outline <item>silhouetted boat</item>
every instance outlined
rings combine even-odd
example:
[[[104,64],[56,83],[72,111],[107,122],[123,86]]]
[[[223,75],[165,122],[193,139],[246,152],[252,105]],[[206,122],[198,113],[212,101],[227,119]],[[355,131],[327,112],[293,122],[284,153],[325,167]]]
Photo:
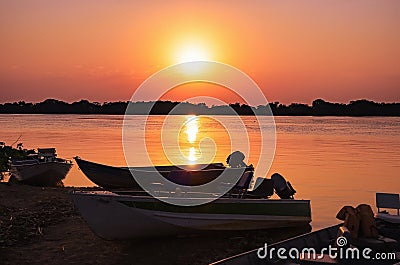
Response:
[[[285,249],[286,254],[289,249],[293,248],[300,249],[313,247],[318,251],[335,240],[338,234],[339,228],[342,224],[338,224],[333,226],[298,236],[292,238],[268,245],[266,250],[274,248],[273,249],[277,250],[281,248]],[[265,250],[265,246],[260,246],[260,248],[249,251],[212,263],[212,265],[245,265],[249,264],[254,265],[263,264],[284,264],[285,261],[280,259],[277,255],[276,251],[271,253],[271,255],[267,255],[263,258],[264,254],[268,254]],[[302,264],[294,259],[286,260],[287,264]]]
[[[57,157],[55,148],[39,148],[37,153],[28,155],[27,159],[21,160],[14,160],[10,161],[10,171],[11,175],[10,179],[15,179],[19,182],[25,184],[43,186],[51,186],[58,185],[65,177],[73,165],[72,161],[64,159],[58,158]]]
[[[277,264],[297,265],[308,264],[317,264],[321,265],[328,264],[372,264],[377,265],[396,264],[400,261],[399,244],[396,240],[381,236],[377,239],[373,239],[365,238],[356,242],[353,241],[349,232],[341,223],[333,226],[298,236],[279,242],[267,245],[261,246],[257,249],[246,252],[212,263],[211,265],[254,265]],[[384,253],[388,258],[379,260],[375,259],[375,253]],[[367,247],[372,251],[362,252]]]
[[[72,195],[77,208],[94,233],[103,238],[110,239],[122,239],[142,237],[162,236],[204,230],[247,230],[305,226],[311,222],[310,200],[276,199],[260,199],[232,198],[226,197],[217,199],[206,204],[195,206],[181,206],[169,204],[152,197],[144,195],[140,196],[124,195],[108,192],[95,192],[75,191]],[[174,203],[188,198],[175,197]],[[201,198],[202,194],[195,194],[196,198]],[[169,193],[170,197],[177,195]],[[208,193],[203,196],[213,196]]]
[[[162,175],[166,179],[181,185],[193,186],[207,183],[218,177],[225,168],[222,163],[203,164],[183,165],[172,165],[149,167],[115,167],[92,162],[76,157],[74,159],[87,178],[97,185],[105,189],[117,189],[142,190],[142,189],[132,176],[132,173],[139,177],[143,178],[152,174],[156,171]]]
[[[264,245],[257,249],[246,252],[212,263],[211,265],[250,265],[273,264],[341,264],[400,264],[400,240],[399,236],[400,232],[400,219],[399,215],[393,215],[379,210],[383,208],[395,209],[399,213],[400,205],[399,194],[376,193],[376,202],[378,209],[375,219],[379,234],[377,237],[367,237],[358,235],[356,239],[345,226],[346,222],[309,233],[269,245]],[[361,220],[360,225],[364,222],[369,223],[365,220]],[[367,253],[364,257],[362,253]],[[280,250],[281,254],[277,255]],[[367,252],[363,251],[367,248]],[[378,253],[379,256],[374,255]]]

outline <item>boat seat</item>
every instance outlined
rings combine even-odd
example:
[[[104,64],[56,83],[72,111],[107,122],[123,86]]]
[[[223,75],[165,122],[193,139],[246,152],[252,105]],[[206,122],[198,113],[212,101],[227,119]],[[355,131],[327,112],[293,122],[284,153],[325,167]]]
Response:
[[[227,194],[232,197],[235,196],[238,198],[243,198],[246,196],[248,187],[249,187],[251,180],[253,176],[253,171],[245,171],[242,175],[237,183]]]
[[[376,205],[378,209],[378,212],[382,212],[380,210],[380,208],[392,209],[396,209],[397,210],[397,214],[399,217],[400,213],[400,198],[399,194],[383,193],[376,193]]]
[[[400,201],[400,196],[399,194],[383,193],[376,193],[376,204],[378,208],[385,208],[398,209],[400,208],[400,204],[399,199]]]
[[[255,187],[256,187],[254,190],[250,191],[247,192],[246,197],[253,198],[257,198],[262,199],[267,198],[273,195],[273,183],[272,179],[262,178],[257,178],[256,180]]]

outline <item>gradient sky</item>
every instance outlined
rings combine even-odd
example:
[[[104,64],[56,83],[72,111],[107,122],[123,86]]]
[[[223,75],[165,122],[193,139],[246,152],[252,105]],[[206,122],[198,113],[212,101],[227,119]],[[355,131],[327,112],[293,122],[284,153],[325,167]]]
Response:
[[[261,88],[269,101],[310,103],[317,98],[338,102],[364,98],[377,101],[391,102],[400,100],[400,1],[370,0],[248,1],[112,1],[101,0],[69,1],[50,0],[25,1],[0,1],[0,102],[25,100],[37,102],[47,98],[55,98],[67,101],[83,99],[102,102],[107,101],[128,100],[139,84],[152,74],[165,67],[179,62],[187,56],[223,62],[239,68],[253,78]],[[198,85],[184,85],[170,92],[163,98],[180,100],[200,94],[214,96],[233,102],[239,100],[236,95],[211,86],[204,90]]]

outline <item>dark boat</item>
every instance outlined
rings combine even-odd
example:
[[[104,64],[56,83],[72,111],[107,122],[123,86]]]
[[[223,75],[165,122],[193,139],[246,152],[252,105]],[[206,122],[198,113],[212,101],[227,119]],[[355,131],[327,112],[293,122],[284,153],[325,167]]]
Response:
[[[368,230],[371,231],[377,228],[377,237],[358,236],[355,240],[351,233],[344,225],[348,222],[348,227],[352,225],[351,218],[346,218],[345,224],[340,224],[302,235],[261,248],[247,252],[213,263],[215,265],[239,265],[278,264],[372,264],[400,264],[400,216],[399,218],[400,205],[399,194],[381,193],[376,193],[376,205],[378,209],[378,213],[372,219],[375,224],[372,223]],[[303,255],[295,258],[290,257],[284,260],[276,254],[276,250],[283,248],[287,254],[293,248],[300,250],[308,250],[311,248],[315,250],[316,256],[312,257]],[[336,248],[336,258],[326,254],[325,250],[330,248]],[[384,208],[397,210],[397,215],[392,215],[387,212],[380,210]],[[359,254],[368,247],[371,251],[368,258]],[[359,258],[354,258],[346,254],[354,251],[358,249]],[[377,253],[380,258],[383,252],[386,259],[375,259]],[[370,224],[367,220],[362,219],[360,225]],[[275,253],[269,255],[271,252],[266,253],[268,249],[275,249]],[[346,206],[338,213],[337,218],[342,210],[350,206]],[[265,258],[260,258],[260,252],[262,257],[266,254]],[[318,253],[325,253],[324,256]],[[358,214],[360,215],[360,208]]]
[[[372,251],[368,253],[370,259],[363,256],[362,252],[363,248],[355,244],[360,244],[361,240],[358,243],[352,242],[351,236],[348,230],[341,223],[333,226],[305,234],[289,239],[269,245],[265,245],[257,249],[242,253],[213,263],[210,265],[246,265],[285,264],[289,265],[314,264],[377,264],[399,264],[400,260],[399,243],[395,240],[381,236],[377,239],[365,239],[363,247],[368,246]],[[373,258],[375,253],[385,253],[388,259],[377,260]],[[375,249],[373,245],[379,246]],[[358,249],[358,258],[356,248]]]
[[[10,161],[10,171],[11,175],[10,180],[16,180],[20,183],[24,184],[40,186],[51,186],[60,185],[62,180],[63,180],[73,165],[72,161],[60,158],[57,158],[57,156],[55,148],[39,148],[37,153],[28,155],[27,159],[21,160],[14,160]]]
[[[115,167],[88,161],[75,156],[75,161],[87,178],[97,185],[105,189],[118,189],[141,190],[142,189],[132,176],[131,171],[140,174],[146,175],[156,170],[165,178],[178,184],[192,186],[204,184],[218,177],[225,168],[222,163],[203,164],[185,165],[172,165],[149,167]]]

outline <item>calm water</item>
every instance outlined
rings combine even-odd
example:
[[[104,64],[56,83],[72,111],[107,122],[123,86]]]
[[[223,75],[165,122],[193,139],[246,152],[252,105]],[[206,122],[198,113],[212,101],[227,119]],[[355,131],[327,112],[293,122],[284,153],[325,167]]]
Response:
[[[268,177],[274,172],[279,172],[291,182],[297,191],[297,199],[310,199],[312,203],[313,221],[313,229],[317,229],[337,222],[334,216],[343,205],[357,205],[361,203],[370,203],[375,211],[375,191],[400,193],[400,118],[365,117],[360,118],[346,117],[276,117],[276,152]],[[85,159],[112,165],[125,165],[122,143],[122,116],[85,115],[0,115],[0,140],[10,144],[20,136],[25,148],[56,147],[60,157],[71,158],[77,155]],[[173,162],[191,163],[215,161],[224,162],[231,149],[230,136],[242,133],[233,117],[218,117],[219,121],[205,117],[175,116],[171,118],[173,124],[184,125],[176,136],[161,131],[165,116],[152,116],[146,123],[146,146],[150,159],[156,164],[170,164],[163,151],[160,138],[175,139],[179,147],[173,146],[168,148],[169,157]],[[258,167],[257,163],[260,152],[260,132],[255,125],[254,117],[242,117],[250,139],[250,147],[248,161]],[[65,185],[78,186],[89,186],[93,185],[75,165],[64,181]],[[145,117],[135,116],[130,119],[132,139],[141,134],[140,125],[145,124]],[[138,155],[135,164],[142,165],[146,163],[143,155]],[[133,140],[130,144],[134,147],[137,143]],[[231,127],[228,134],[227,124]]]

